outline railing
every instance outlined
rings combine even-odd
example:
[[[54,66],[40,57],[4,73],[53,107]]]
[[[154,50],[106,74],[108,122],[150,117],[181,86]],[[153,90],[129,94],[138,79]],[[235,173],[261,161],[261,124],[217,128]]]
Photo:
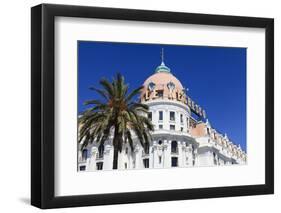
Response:
[[[172,148],[171,150],[171,154],[178,154],[178,148]]]
[[[97,153],[96,158],[96,160],[102,160],[104,157],[103,153]]]
[[[83,163],[85,163],[87,160],[87,158],[83,157],[81,159],[80,157],[80,162]]]
[[[142,157],[144,157],[149,156],[149,152],[145,152],[143,149],[142,153]]]

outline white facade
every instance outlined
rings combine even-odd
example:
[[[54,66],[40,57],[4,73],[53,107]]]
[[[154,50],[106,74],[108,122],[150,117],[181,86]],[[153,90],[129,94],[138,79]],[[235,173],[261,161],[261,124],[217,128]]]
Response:
[[[170,73],[170,69],[163,63],[156,69],[156,73],[147,79],[144,83],[144,90],[141,96],[141,101],[149,106],[149,116],[154,126],[155,130],[151,133],[153,139],[147,147],[142,147],[136,138],[134,140],[134,150],[131,150],[130,145],[124,145],[118,156],[118,169],[134,169],[157,168],[185,167],[204,166],[217,166],[237,164],[246,164],[246,153],[240,147],[233,144],[226,135],[222,135],[212,128],[208,120],[201,119],[197,120],[192,116],[191,110],[191,106],[197,109],[189,99],[180,82]],[[78,149],[78,171],[112,170],[113,164],[113,150],[112,139],[109,139],[104,145],[100,146],[94,142],[83,150]]]

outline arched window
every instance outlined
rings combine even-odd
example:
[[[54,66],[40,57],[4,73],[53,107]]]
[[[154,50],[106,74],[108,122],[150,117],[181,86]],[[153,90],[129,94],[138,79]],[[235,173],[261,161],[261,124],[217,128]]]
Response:
[[[192,149],[192,154],[195,155],[195,147],[193,143],[191,147]]]
[[[170,121],[175,121],[175,112],[174,111],[170,111]]]
[[[104,146],[105,145],[101,144],[100,145],[98,148],[98,158],[103,158],[104,150]]]
[[[217,156],[215,152],[213,152],[213,159],[214,165],[217,165]]]
[[[162,140],[159,140],[158,143],[160,145],[162,145]]]
[[[171,152],[174,153],[178,153],[178,146],[177,141],[172,141],[171,146]]]
[[[163,121],[163,111],[159,111],[159,121]]]
[[[151,122],[152,120],[152,112],[148,112],[148,118]]]
[[[82,154],[82,160],[86,160],[88,156],[88,152],[87,149],[83,149]]]
[[[148,88],[151,93],[155,88],[155,83],[151,82],[148,84]]]

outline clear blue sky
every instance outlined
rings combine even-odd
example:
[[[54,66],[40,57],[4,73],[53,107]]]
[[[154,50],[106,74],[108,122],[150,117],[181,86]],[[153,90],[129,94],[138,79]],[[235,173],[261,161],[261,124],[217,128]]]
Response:
[[[165,64],[170,68],[173,75],[177,77],[185,88],[189,88],[188,94],[192,99],[206,110],[207,116],[212,126],[222,133],[227,133],[228,137],[235,143],[241,145],[242,149],[246,151],[246,48],[207,47],[201,46],[186,46],[170,45],[121,43],[101,42],[79,41],[78,46],[78,107],[79,113],[85,109],[83,101],[97,98],[97,94],[89,89],[90,86],[99,87],[99,80],[104,77],[110,80],[119,72],[124,76],[131,89],[138,87],[143,84],[146,78],[153,74],[155,69],[161,63],[160,56],[161,48],[164,48],[165,56]]]

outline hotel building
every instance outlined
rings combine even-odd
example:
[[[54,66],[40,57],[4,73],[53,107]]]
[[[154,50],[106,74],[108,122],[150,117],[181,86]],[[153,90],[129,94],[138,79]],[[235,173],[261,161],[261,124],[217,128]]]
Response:
[[[135,137],[134,142],[134,150],[131,150],[129,146],[124,145],[118,156],[118,169],[134,169],[157,168],[186,167],[213,166],[219,166],[237,164],[245,164],[247,156],[245,151],[228,138],[227,134],[222,134],[211,125],[207,118],[205,110],[193,101],[188,95],[186,90],[178,79],[172,73],[169,67],[165,66],[162,53],[162,63],[156,68],[154,73],[143,82],[144,88],[140,96],[141,102],[149,105],[149,118],[152,122],[155,130],[152,133],[152,141],[143,148]],[[108,139],[102,146],[94,142],[90,145],[82,150],[78,146],[78,171],[112,170],[113,164],[113,150],[112,139]]]

